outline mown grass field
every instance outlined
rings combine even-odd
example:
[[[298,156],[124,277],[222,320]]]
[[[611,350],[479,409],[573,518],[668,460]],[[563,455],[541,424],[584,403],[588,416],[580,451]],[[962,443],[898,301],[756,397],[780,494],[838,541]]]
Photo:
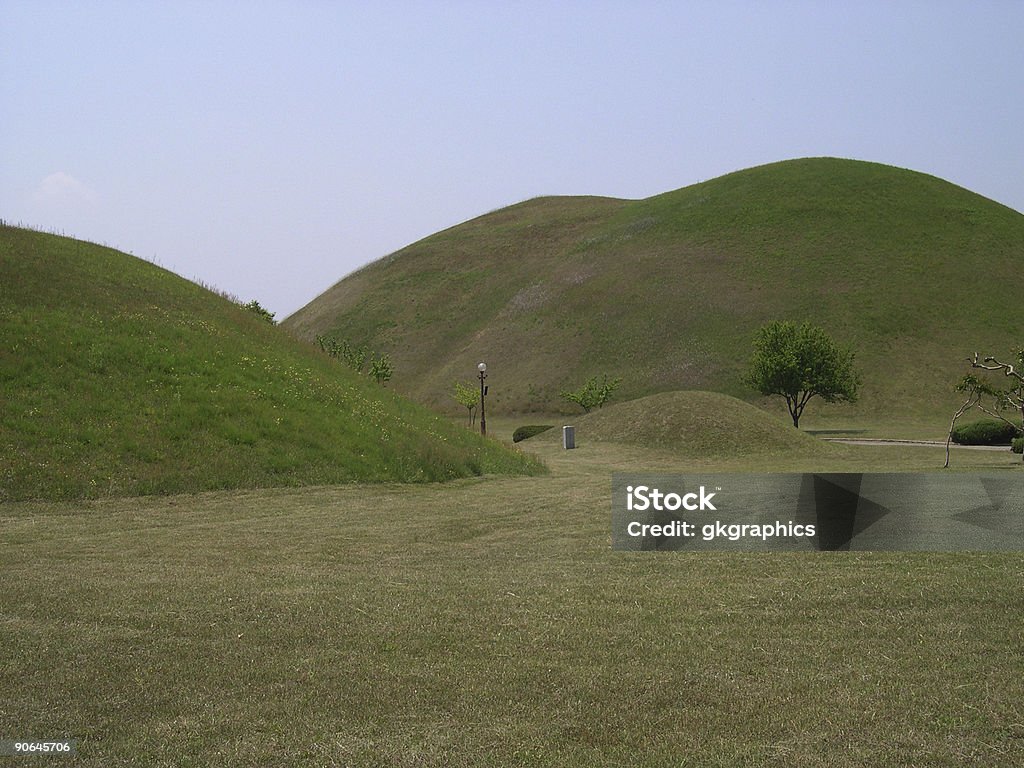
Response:
[[[625,470],[691,470],[701,465],[667,450],[589,441],[569,453],[550,440],[524,443],[552,468],[549,476],[461,480],[441,485],[356,485],[52,503],[0,503],[0,670],[0,737],[78,738],[78,765],[199,766],[1018,766],[1024,761],[1024,554],[861,553],[800,555],[630,554],[610,550],[610,472]],[[714,467],[739,471],[936,469],[942,449],[828,446],[827,455],[718,458]],[[1019,471],[1019,456],[956,449],[954,466],[962,470]],[[506,438],[518,423],[494,418],[490,430]]]
[[[76,739],[80,766],[679,766],[1013,766],[1024,761],[1024,554],[861,553],[804,555],[630,554],[610,550],[610,483],[615,471],[935,471],[943,461],[942,448],[826,445],[722,393],[670,392],[612,406],[585,418],[535,417],[545,423],[579,422],[579,450],[562,452],[555,429],[507,451],[512,430],[530,419],[489,418],[491,441],[361,379],[225,299],[124,254],[63,238],[0,226],[0,672],[0,739]],[[841,434],[942,437],[947,415],[933,405],[903,414],[808,415],[807,427]],[[1020,456],[956,448],[953,471],[1021,472]],[[495,364],[495,401],[505,385]]]

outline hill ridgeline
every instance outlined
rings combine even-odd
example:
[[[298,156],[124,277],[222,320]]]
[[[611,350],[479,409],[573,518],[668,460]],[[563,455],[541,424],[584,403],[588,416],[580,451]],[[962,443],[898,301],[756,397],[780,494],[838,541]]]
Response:
[[[538,198],[495,211],[419,241],[348,276],[283,323],[301,338],[330,334],[393,356],[397,388],[419,400],[457,411],[450,394],[454,380],[472,383],[477,361],[487,361],[494,412],[552,412],[572,409],[558,394],[602,373],[623,378],[617,401],[672,390],[709,390],[767,404],[741,382],[756,329],[773,319],[811,321],[854,350],[865,382],[858,405],[808,409],[808,416],[878,420],[947,417],[958,402],[952,387],[964,370],[963,360],[977,349],[1004,352],[1020,344],[1024,215],[936,177],[874,163],[817,157],[756,167],[643,200],[578,197]]]

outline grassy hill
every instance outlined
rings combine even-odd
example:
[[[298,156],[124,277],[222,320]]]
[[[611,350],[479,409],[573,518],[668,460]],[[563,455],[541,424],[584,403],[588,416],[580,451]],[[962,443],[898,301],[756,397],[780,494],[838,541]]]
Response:
[[[713,390],[761,403],[740,381],[755,329],[773,319],[811,320],[856,350],[865,385],[858,406],[809,407],[807,421],[830,415],[842,420],[946,419],[958,401],[951,387],[963,372],[963,359],[976,350],[1005,354],[1020,343],[1024,215],[936,177],[868,162],[819,158],[788,161],[746,170],[644,200],[579,197],[540,198],[499,210],[426,238],[347,277],[284,322],[298,335],[332,334],[392,354],[396,363],[396,386],[419,399],[455,409],[448,396],[453,380],[471,381],[477,360],[488,361],[494,412],[554,411],[569,408],[557,394],[600,372],[624,378],[617,400],[680,389]]]
[[[581,443],[592,441],[632,444],[669,451],[681,458],[717,458],[769,454],[793,457],[826,457],[832,446],[790,426],[784,421],[752,405],[723,394],[697,391],[681,391],[660,393],[605,407],[574,418],[577,438]],[[531,440],[561,441],[561,429],[552,429]]]
[[[91,243],[0,225],[0,500],[141,494],[226,488],[360,481],[430,481],[490,472],[529,473],[539,469],[536,462],[448,422],[360,377],[226,299],[142,260]]]

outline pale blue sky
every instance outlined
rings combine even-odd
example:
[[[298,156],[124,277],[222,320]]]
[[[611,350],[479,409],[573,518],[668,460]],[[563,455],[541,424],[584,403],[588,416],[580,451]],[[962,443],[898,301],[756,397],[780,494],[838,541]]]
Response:
[[[1024,2],[492,2],[61,2],[0,0],[0,217],[113,245],[246,299],[257,298],[282,319],[349,272],[426,235],[507,204],[545,194],[592,194],[638,199],[743,168],[796,157],[828,155],[876,161],[935,174],[1024,212]]]

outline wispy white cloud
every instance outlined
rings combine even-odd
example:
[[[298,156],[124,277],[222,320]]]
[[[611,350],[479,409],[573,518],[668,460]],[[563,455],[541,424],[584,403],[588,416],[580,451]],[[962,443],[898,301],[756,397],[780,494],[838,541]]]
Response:
[[[84,183],[67,173],[60,171],[51,174],[44,178],[36,188],[33,194],[33,202],[47,204],[57,204],[62,205],[83,203],[91,206],[97,203],[97,194],[93,189]]]

